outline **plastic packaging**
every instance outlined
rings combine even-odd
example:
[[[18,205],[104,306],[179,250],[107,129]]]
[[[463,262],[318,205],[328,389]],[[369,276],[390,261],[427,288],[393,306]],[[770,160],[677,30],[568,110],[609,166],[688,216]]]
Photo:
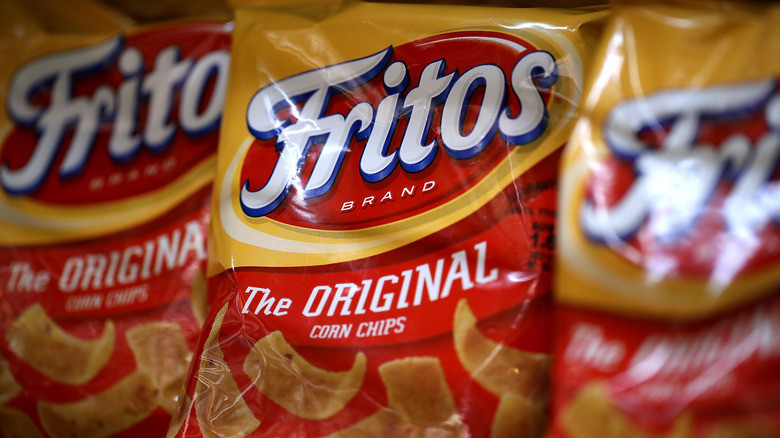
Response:
[[[780,8],[776,3],[628,3],[616,6],[596,55],[584,101],[582,117],[565,152],[562,166],[556,297],[560,307],[557,313],[552,436],[573,438],[654,437],[774,437],[780,435],[780,341],[777,335],[780,324],[778,255],[777,163],[780,146],[780,98],[776,95],[780,61]]]
[[[572,133],[590,41],[597,33],[604,10],[561,10],[355,2],[244,2],[236,9],[231,71],[220,142],[211,221],[208,278],[211,307],[187,383],[186,400],[168,435],[181,437],[524,436],[541,436],[545,431],[549,384],[550,296],[559,150]]]
[[[229,25],[223,21],[182,22],[135,27],[133,21],[101,5],[84,1],[56,2],[6,0],[0,4],[0,219],[0,430],[5,437],[53,437],[164,436],[174,412],[201,325],[196,316],[205,317],[205,284],[206,236],[217,141],[229,65]]]

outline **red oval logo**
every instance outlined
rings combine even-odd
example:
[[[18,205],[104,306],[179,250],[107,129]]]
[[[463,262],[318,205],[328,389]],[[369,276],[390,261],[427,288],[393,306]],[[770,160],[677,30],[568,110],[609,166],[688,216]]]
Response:
[[[249,149],[240,168],[242,210],[249,217],[267,217],[296,226],[333,230],[366,228],[404,219],[437,207],[466,192],[492,171],[513,149],[539,138],[547,126],[546,106],[557,77],[556,61],[550,53],[538,50],[519,38],[494,32],[459,32],[444,34],[385,49],[367,57],[303,73],[277,81],[257,92],[247,108],[247,126],[256,139]]]
[[[0,181],[5,192],[13,196],[25,196],[46,203],[62,205],[86,205],[122,199],[153,191],[172,182],[215,152],[227,78],[230,36],[225,23],[190,23],[145,31],[125,37],[116,37],[94,45],[46,55],[31,60],[19,67],[12,77],[6,104],[7,111],[15,126],[4,142],[0,156]]]
[[[709,277],[718,284],[727,284],[738,274],[771,266],[779,260],[780,214],[780,99],[775,78],[730,85],[665,91],[620,103],[610,113],[604,126],[604,138],[612,154],[589,178],[586,196],[580,211],[580,224],[590,240],[608,245],[628,260],[661,277],[685,275]]]

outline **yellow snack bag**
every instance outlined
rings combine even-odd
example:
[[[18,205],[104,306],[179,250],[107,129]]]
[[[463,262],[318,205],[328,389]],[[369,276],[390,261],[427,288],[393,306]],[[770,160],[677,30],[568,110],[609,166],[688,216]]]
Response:
[[[583,103],[583,113],[565,153],[562,168],[556,287],[557,321],[553,379],[555,383],[553,437],[612,437],[777,436],[780,432],[780,384],[775,371],[780,364],[780,344],[775,334],[780,326],[780,273],[777,269],[780,208],[777,166],[780,155],[780,98],[776,95],[780,65],[780,6],[770,3],[690,2],[628,2],[615,6],[596,56]]]
[[[185,21],[138,26],[132,20],[102,4],[89,1],[7,0],[0,2],[0,190],[0,429],[5,437],[64,437],[163,436],[175,410],[201,326],[194,313],[201,313],[206,300],[201,291],[206,261],[206,234],[217,142],[229,66],[230,23],[216,20]]]
[[[550,302],[558,159],[574,123],[590,45],[606,12],[600,9],[557,9],[329,1],[247,2],[237,4],[226,110],[220,140],[211,223],[208,286],[216,301],[206,320],[195,367],[188,376],[187,395],[191,401],[172,425],[170,436],[343,437],[374,436],[541,436],[547,424]]]

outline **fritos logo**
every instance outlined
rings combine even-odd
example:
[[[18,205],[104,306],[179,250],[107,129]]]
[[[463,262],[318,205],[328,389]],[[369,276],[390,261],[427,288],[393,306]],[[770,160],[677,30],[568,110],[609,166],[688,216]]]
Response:
[[[86,204],[128,197],[156,189],[179,176],[187,169],[213,153],[224,101],[229,61],[229,34],[212,29],[218,24],[200,24],[148,31],[125,37],[118,36],[90,46],[44,55],[29,61],[14,72],[9,84],[6,105],[8,116],[16,125],[4,142],[1,157],[0,183],[6,193],[58,204]]]
[[[248,130],[255,139],[240,168],[240,204],[244,214],[252,218],[267,216],[277,219],[282,210],[285,222],[324,228],[351,225],[366,226],[389,222],[440,205],[480,181],[508,152],[507,145],[525,145],[540,138],[548,125],[547,108],[552,88],[558,79],[556,60],[549,52],[538,50],[523,40],[507,35],[488,32],[460,32],[441,35],[385,49],[370,56],[306,72],[277,81],[259,90],[249,102],[246,114]],[[306,215],[316,209],[318,223],[313,225]],[[267,158],[272,147],[277,151],[275,161]],[[305,208],[285,208],[291,204],[305,204]],[[492,53],[488,64],[483,53]]]
[[[777,171],[780,158],[780,99],[775,78],[751,82],[702,88],[664,91],[621,103],[611,111],[603,127],[604,137],[612,155],[591,173],[584,202],[580,210],[580,223],[585,234],[593,241],[605,244],[624,252],[624,256],[636,263],[644,264],[665,258],[669,270],[690,274],[708,274],[717,263],[723,272],[762,266],[780,257],[780,248],[763,243],[775,241],[780,234],[780,176]],[[728,261],[733,267],[721,266]]]

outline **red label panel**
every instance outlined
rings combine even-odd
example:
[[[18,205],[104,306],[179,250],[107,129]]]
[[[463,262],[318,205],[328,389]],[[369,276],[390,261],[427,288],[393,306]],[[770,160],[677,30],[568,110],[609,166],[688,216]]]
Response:
[[[401,358],[436,357],[440,363],[467,436],[488,436],[500,398],[479,384],[464,367],[454,347],[453,332],[455,305],[464,298],[479,320],[476,327],[487,339],[527,353],[550,352],[551,281],[557,187],[551,176],[557,171],[560,153],[555,153],[524,174],[489,203],[458,223],[407,246],[374,257],[334,265],[264,270],[258,268],[229,271],[210,279],[209,290],[217,293],[209,318],[212,322],[217,311],[228,305],[218,338],[220,350],[244,401],[254,417],[262,421],[250,436],[291,437],[327,436],[364,420],[388,405],[387,391],[379,370],[380,366]],[[358,353],[366,355],[366,374],[358,392],[343,408],[328,418],[317,420],[297,417],[260,391],[245,370],[244,365],[253,345],[274,331],[280,331],[294,351],[315,367],[334,372],[350,369]],[[200,437],[210,425],[200,425],[192,403],[177,437]],[[199,379],[189,378],[186,392],[193,399]],[[208,335],[205,331],[200,339],[200,350]]]
[[[5,285],[4,301],[17,312],[34,303],[41,303],[51,317],[98,317],[133,312],[166,304],[188,296],[191,289],[193,273],[206,260],[206,236],[209,213],[208,202],[202,199],[198,209],[182,216],[183,212],[177,211],[179,218],[154,230],[137,229],[134,233],[123,233],[112,239],[101,239],[90,244],[66,245],[44,248],[0,249],[0,284]],[[211,191],[206,190],[199,193],[202,198]]]
[[[557,359],[552,378],[557,382],[554,410],[559,421],[554,428],[555,436],[568,436],[562,423],[569,405],[586,386],[599,382],[606,382],[608,403],[631,418],[636,427],[651,430],[669,430],[673,419],[691,415],[697,429],[706,430],[717,425],[719,419],[737,413],[740,408],[751,411],[758,417],[776,418],[780,409],[775,396],[780,390],[780,382],[776,371],[780,365],[780,342],[776,335],[780,329],[780,297],[775,296],[726,316],[698,323],[672,324],[631,319],[565,307],[556,310],[558,336],[554,348]]]

